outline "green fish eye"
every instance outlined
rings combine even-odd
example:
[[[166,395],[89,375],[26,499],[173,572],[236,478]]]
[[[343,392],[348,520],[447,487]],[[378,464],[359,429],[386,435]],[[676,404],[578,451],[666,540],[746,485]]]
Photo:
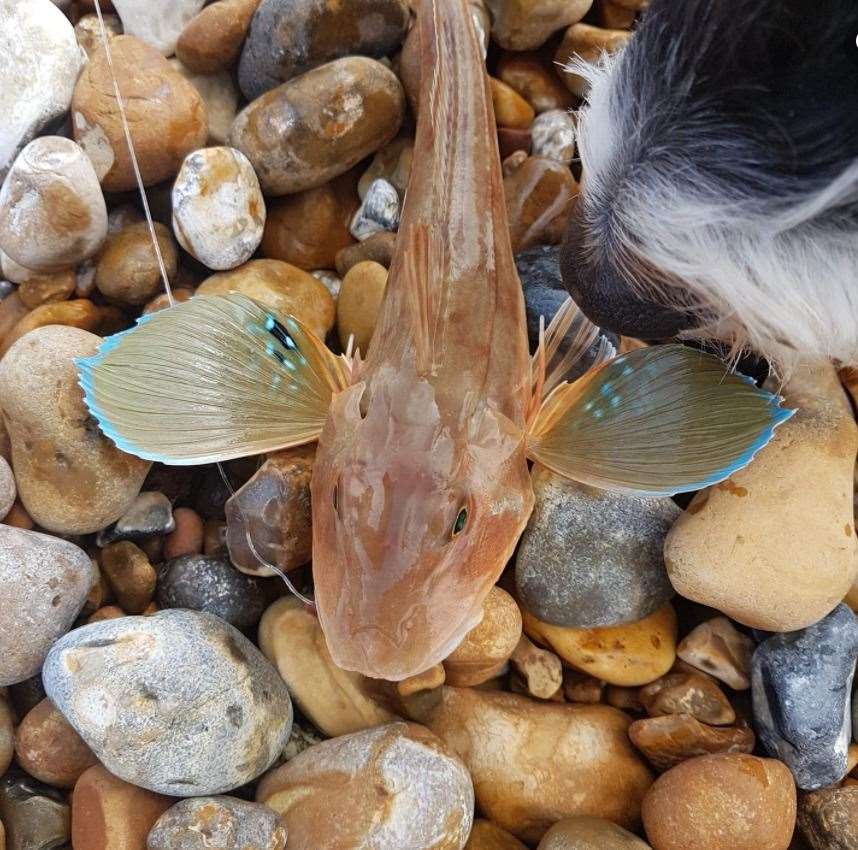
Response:
[[[467,508],[463,506],[459,511],[454,522],[452,530],[452,536],[455,537],[459,535],[464,529],[466,525],[468,514]]]

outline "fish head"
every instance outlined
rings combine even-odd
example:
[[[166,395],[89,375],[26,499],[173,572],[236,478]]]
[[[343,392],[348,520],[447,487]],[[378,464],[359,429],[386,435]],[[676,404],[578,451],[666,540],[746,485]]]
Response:
[[[524,451],[524,435],[509,419],[487,407],[478,407],[463,421],[444,416],[428,379],[399,385],[376,381],[377,390],[357,385],[337,395],[316,456],[312,480],[313,564],[317,610],[331,655],[338,666],[377,678],[400,680],[419,673],[444,659],[482,618],[482,602],[509,559],[532,509],[533,497]]]

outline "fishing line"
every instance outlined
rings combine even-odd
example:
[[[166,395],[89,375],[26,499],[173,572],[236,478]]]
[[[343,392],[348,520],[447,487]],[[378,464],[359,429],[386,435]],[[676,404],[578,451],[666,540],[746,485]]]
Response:
[[[101,42],[103,47],[121,122],[134,174],[165,292],[171,307],[176,304],[157,237],[145,187],[143,182],[123,100],[114,67],[106,29],[99,0],[94,0],[94,7],[98,19]],[[291,593],[308,606],[315,607],[315,603],[299,591],[285,573],[278,567],[262,557],[253,543],[249,530],[250,526],[243,508],[239,502],[238,507],[242,518],[246,541],[252,554],[259,564],[267,568],[280,577]],[[216,462],[218,471],[231,496],[235,496],[235,491],[221,463]]]

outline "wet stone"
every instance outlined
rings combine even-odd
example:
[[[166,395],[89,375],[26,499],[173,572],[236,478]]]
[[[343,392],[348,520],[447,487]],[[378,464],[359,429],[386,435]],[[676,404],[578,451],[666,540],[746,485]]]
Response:
[[[129,508],[117,522],[100,532],[97,537],[97,545],[101,547],[120,540],[141,540],[151,537],[171,533],[175,527],[170,500],[162,493],[154,491],[143,491],[136,498]]]
[[[641,688],[640,699],[649,714],[654,717],[669,714],[689,714],[702,722],[713,725],[727,725],[735,721],[735,712],[726,697],[711,678],[693,673],[673,672]]]
[[[395,232],[399,226],[400,212],[400,205],[399,196],[394,186],[382,178],[378,178],[371,183],[361,204],[351,221],[350,232],[358,241],[363,241],[376,234],[384,231]]]

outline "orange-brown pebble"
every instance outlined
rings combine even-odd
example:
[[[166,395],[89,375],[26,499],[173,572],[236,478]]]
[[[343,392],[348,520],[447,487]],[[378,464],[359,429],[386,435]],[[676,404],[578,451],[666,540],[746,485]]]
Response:
[[[697,673],[672,672],[641,688],[640,699],[649,714],[653,717],[674,714],[689,714],[702,722],[712,725],[727,725],[733,723],[736,718],[734,709],[713,679]]]
[[[176,801],[172,798],[163,796],[125,782],[112,775],[102,765],[96,765],[85,771],[75,785],[72,797],[71,826],[73,850],[145,850],[148,833],[161,815]]]
[[[175,176],[185,156],[205,144],[208,133],[207,115],[204,101],[193,85],[180,75],[154,47],[132,36],[122,35],[111,40],[110,45],[113,66],[122,96],[143,181],[148,186]],[[71,109],[72,126],[75,139],[89,156],[105,190],[114,192],[132,189],[136,185],[134,173],[111,81],[105,50],[101,48],[90,57],[75,87]]]
[[[349,172],[321,186],[281,198],[269,203],[261,247],[262,254],[266,257],[287,262],[306,270],[333,268],[338,252],[355,243],[349,231],[349,222],[359,205],[354,172]]]
[[[163,558],[167,560],[185,555],[199,554],[203,548],[204,526],[201,517],[192,509],[185,507],[179,507],[172,512],[175,525],[175,530],[166,536],[163,547]]]
[[[372,235],[363,241],[344,247],[337,252],[335,260],[335,267],[338,274],[342,277],[354,266],[363,261],[373,261],[389,269],[392,259],[397,234],[387,231],[382,231]]]
[[[105,546],[101,553],[100,562],[101,568],[119,603],[124,610],[132,614],[142,613],[150,603],[154,594],[157,575],[147,556],[140,548],[130,541],[121,541]]]
[[[646,834],[654,850],[788,850],[796,819],[796,789],[790,770],[781,761],[741,754],[716,754],[698,757],[682,763],[663,774],[653,785],[643,801],[642,813]]]
[[[587,24],[576,23],[567,30],[555,55],[555,61],[562,79],[571,92],[581,98],[585,97],[587,92],[587,84],[580,75],[564,70],[566,65],[576,56],[588,62],[594,62],[604,53],[613,53],[625,46],[632,34],[626,30],[604,29]]]
[[[25,715],[16,731],[15,756],[18,763],[28,774],[41,781],[58,788],[72,788],[85,770],[97,763],[97,759],[88,746],[49,699],[45,698]]]
[[[97,609],[87,620],[87,624],[126,616],[125,612],[122,609],[115,605],[107,605]]]
[[[76,285],[76,276],[73,268],[48,274],[31,276],[21,283],[18,289],[18,294],[23,304],[29,309],[33,309],[43,304],[67,300],[75,291]]]
[[[378,263],[371,261],[364,261],[353,266],[343,278],[337,304],[337,329],[340,342],[344,349],[348,346],[350,336],[354,335],[354,348],[359,349],[362,355],[366,356],[381,306],[387,282],[388,270]]]
[[[191,70],[199,74],[212,74],[230,67],[237,59],[252,17],[261,0],[221,0],[207,6],[186,24],[179,37],[176,47],[176,54],[181,62]]]
[[[437,664],[423,672],[409,677],[396,683],[396,689],[400,696],[405,697],[409,697],[422,691],[431,690],[441,687],[445,682],[446,676],[444,666],[440,664]]]
[[[611,0],[596,0],[596,15],[599,26],[606,29],[613,30],[624,30],[629,29],[633,26],[636,16],[636,11]]]
[[[17,290],[16,290],[0,301],[0,344],[5,345],[6,337],[15,325],[28,314],[29,309],[21,299]]]
[[[535,113],[533,107],[519,94],[510,86],[496,78],[490,77],[491,92],[496,122],[498,126],[520,129],[528,129],[533,122]]]
[[[555,109],[569,109],[573,104],[574,98],[558,78],[551,64],[541,52],[504,52],[498,60],[496,71],[498,78],[516,91],[539,113]]]
[[[527,850],[526,846],[510,833],[487,820],[479,818],[474,821],[469,838],[464,850]]]
[[[16,501],[10,510],[3,519],[3,524],[26,530],[34,529],[34,522],[21,503]]]

